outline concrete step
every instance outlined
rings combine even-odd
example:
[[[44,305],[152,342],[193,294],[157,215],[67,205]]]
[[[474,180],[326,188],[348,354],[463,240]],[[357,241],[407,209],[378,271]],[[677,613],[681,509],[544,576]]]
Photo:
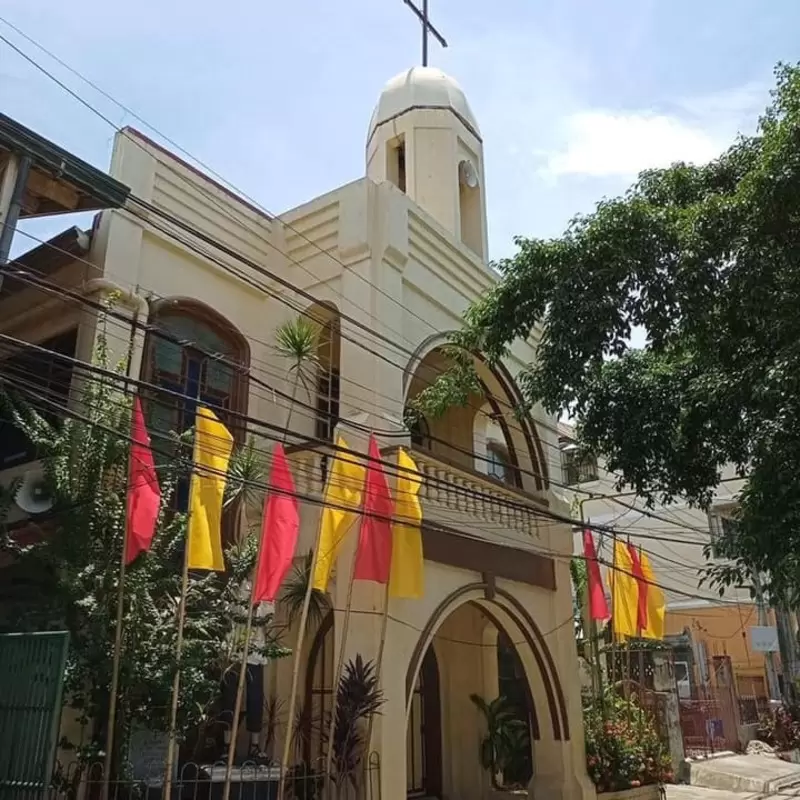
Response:
[[[732,792],[756,794],[770,794],[800,786],[800,764],[793,764],[774,757],[759,755],[741,755],[729,754],[705,759],[687,760],[686,769],[690,785]]]

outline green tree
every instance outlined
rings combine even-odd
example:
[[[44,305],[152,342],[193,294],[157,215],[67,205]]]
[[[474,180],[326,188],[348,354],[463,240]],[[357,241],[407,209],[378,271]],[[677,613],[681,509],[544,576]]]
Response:
[[[708,505],[724,464],[733,464],[746,479],[737,527],[723,545],[732,562],[711,567],[711,580],[719,587],[747,581],[751,568],[766,572],[773,596],[797,599],[800,588],[800,67],[778,65],[772,97],[754,136],[741,136],[718,159],[699,167],[679,162],[666,169],[645,171],[623,197],[601,201],[594,212],[574,219],[560,238],[548,240],[517,238],[518,253],[496,265],[502,276],[497,285],[467,311],[465,327],[452,344],[500,359],[513,341],[543,324],[536,361],[525,368],[518,381],[528,404],[540,402],[552,413],[568,409],[578,417],[580,439],[591,451],[604,455],[609,469],[651,502],[671,502],[680,494],[699,507]],[[453,398],[451,387],[469,381],[469,361],[464,359],[420,401],[433,414]],[[634,328],[645,331],[646,345],[634,349],[629,341]]]
[[[21,576],[20,585],[29,589],[13,593],[2,604],[0,626],[8,631],[63,627],[71,633],[64,700],[78,711],[88,728],[90,743],[81,756],[94,759],[102,746],[109,701],[120,559],[126,514],[126,477],[129,447],[131,404],[119,380],[95,377],[84,379],[81,397],[75,413],[59,408],[58,420],[34,407],[26,387],[10,377],[2,401],[36,447],[44,469],[44,491],[54,501],[42,540],[29,545],[19,542],[8,525],[0,526],[2,549],[14,559],[11,576]],[[123,647],[119,687],[117,743],[122,750],[130,727],[138,723],[157,730],[168,730],[171,691],[176,661],[176,619],[187,518],[170,506],[176,482],[192,465],[161,453],[157,436],[152,441],[162,489],[162,508],[151,552],[139,556],[126,572]],[[253,536],[227,548],[225,573],[199,573],[190,575],[182,657],[178,733],[182,737],[205,720],[219,692],[220,673],[229,658],[229,636],[237,614],[239,585],[253,568],[256,546]],[[16,485],[7,488],[0,503],[0,520],[5,520]],[[288,651],[270,642],[263,654],[278,658]],[[105,366],[105,348],[101,341],[98,365]]]

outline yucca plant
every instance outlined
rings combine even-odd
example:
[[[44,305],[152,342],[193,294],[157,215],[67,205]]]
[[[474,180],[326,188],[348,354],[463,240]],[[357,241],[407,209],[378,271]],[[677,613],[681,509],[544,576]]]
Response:
[[[339,791],[347,784],[357,787],[360,768],[365,757],[369,744],[366,740],[366,728],[371,717],[381,713],[384,698],[376,668],[372,661],[363,659],[359,653],[355,659],[350,660],[345,666],[337,689],[333,741],[333,770],[331,776]]]

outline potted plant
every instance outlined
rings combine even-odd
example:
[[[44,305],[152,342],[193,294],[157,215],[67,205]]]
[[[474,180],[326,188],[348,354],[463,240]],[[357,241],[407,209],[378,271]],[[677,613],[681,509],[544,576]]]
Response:
[[[530,748],[528,725],[518,717],[517,711],[507,698],[500,696],[488,703],[477,694],[471,694],[470,699],[483,716],[486,724],[486,732],[480,742],[479,755],[481,766],[489,772],[493,790],[507,788],[499,782],[498,777]]]

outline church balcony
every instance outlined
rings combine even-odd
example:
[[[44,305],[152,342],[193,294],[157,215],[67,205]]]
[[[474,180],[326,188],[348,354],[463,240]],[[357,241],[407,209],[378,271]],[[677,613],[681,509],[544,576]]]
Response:
[[[438,525],[481,538],[512,546],[532,544],[542,526],[546,526],[547,501],[542,493],[532,493],[503,482],[496,478],[456,464],[421,448],[412,447],[409,451],[421,475],[422,481],[419,494],[425,523]],[[287,447],[287,456],[301,502],[318,503],[323,498],[328,469],[334,453],[331,446],[303,446]],[[382,454],[391,487],[395,482],[398,446],[382,447]]]
[[[544,498],[503,482],[498,478],[450,462],[421,448],[411,448],[410,453],[422,477],[419,496],[425,521],[468,532],[473,530],[483,538],[498,539],[498,543],[521,544],[536,536],[548,504]],[[387,448],[382,451],[387,461],[394,462],[396,448]]]

